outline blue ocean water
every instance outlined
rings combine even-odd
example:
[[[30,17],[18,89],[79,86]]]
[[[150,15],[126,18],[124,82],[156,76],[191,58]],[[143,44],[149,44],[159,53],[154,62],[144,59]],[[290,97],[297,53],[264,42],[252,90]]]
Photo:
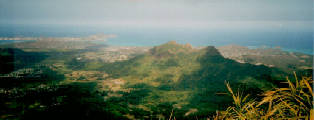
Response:
[[[17,43],[20,42],[26,42],[23,40],[0,40],[0,45],[3,44]]]
[[[42,36],[47,37],[76,37],[85,36],[102,33],[107,34],[116,34],[118,37],[110,39],[106,42],[110,45],[129,46],[153,46],[162,44],[167,42],[171,40],[175,40],[179,43],[189,43],[195,46],[220,46],[234,44],[245,46],[255,46],[257,47],[262,46],[275,47],[280,46],[283,50],[290,51],[300,52],[308,54],[313,54],[313,31],[291,30],[257,30],[259,29],[251,30],[213,30],[209,28],[198,28],[200,29],[192,28],[151,28],[135,27],[131,28],[127,27],[108,27],[86,26],[77,26],[47,25],[38,25],[34,26],[30,25],[0,25],[0,37],[13,37],[17,36],[34,37],[38,37]]]

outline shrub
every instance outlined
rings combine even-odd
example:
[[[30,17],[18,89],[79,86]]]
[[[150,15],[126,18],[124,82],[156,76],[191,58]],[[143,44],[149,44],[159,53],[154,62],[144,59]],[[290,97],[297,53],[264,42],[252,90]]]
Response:
[[[308,77],[302,77],[300,80],[297,76],[294,72],[295,78],[295,83],[291,82],[291,81],[288,77],[286,78],[287,82],[284,84],[288,84],[288,87],[282,88],[276,88],[272,90],[267,91],[262,94],[263,98],[261,101],[257,101],[254,99],[248,99],[250,95],[243,95],[240,91],[234,93],[228,82],[226,85],[233,99],[233,106],[228,107],[226,111],[221,111],[217,112],[213,118],[214,120],[223,119],[227,119],[225,120],[231,119],[248,120],[252,119],[267,120],[272,119],[270,120],[285,119],[309,119],[313,117],[313,86],[311,85],[313,82],[312,76]]]

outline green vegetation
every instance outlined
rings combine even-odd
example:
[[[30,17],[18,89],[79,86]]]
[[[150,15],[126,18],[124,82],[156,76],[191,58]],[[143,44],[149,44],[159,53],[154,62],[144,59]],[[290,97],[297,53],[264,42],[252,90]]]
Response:
[[[261,94],[276,87],[281,87],[281,82],[286,78],[283,76],[294,76],[285,73],[281,69],[271,68],[261,65],[255,65],[244,63],[239,63],[233,60],[224,58],[215,47],[210,46],[205,48],[199,49],[192,48],[190,45],[181,45],[172,41],[165,44],[155,47],[144,53],[123,61],[109,62],[105,62],[101,59],[87,59],[85,55],[91,56],[95,53],[101,54],[101,48],[85,49],[50,50],[44,49],[0,49],[1,66],[5,66],[8,69],[1,69],[0,88],[0,119],[102,119],[167,119],[171,118],[182,119],[206,119],[210,115],[215,115],[217,110],[221,111],[226,109],[232,105],[232,98],[223,94],[227,92],[224,81],[229,81],[232,88],[241,88],[244,94],[251,94],[247,99],[257,98],[258,100],[263,98],[257,95]],[[307,72],[298,71],[298,75],[312,75],[311,69]],[[305,74],[299,74],[300,72],[304,72]],[[291,80],[293,83],[297,80]],[[120,51],[113,51],[117,53]]]
[[[0,61],[1,59],[0,66],[1,66],[0,73],[1,74],[9,73],[15,70],[21,69],[22,68],[29,67],[37,63],[38,63],[48,57],[47,56],[47,55],[37,52],[24,52],[23,50],[12,48],[0,48]]]
[[[262,100],[251,99],[249,98],[250,94],[246,95],[240,92],[234,93],[229,84],[229,83],[226,84],[229,91],[233,99],[233,105],[229,107],[224,111],[217,112],[216,116],[214,116],[214,119],[238,119],[242,120],[253,119],[267,120],[272,119],[303,119],[308,120],[313,118],[313,95],[314,97],[313,90],[313,85],[312,87],[313,81],[312,76],[307,77],[303,77],[300,79],[295,75],[295,84],[287,77],[287,81],[288,87],[273,88],[273,90],[265,91],[262,95]]]
[[[150,108],[155,107],[162,103],[170,103],[174,106],[180,106],[178,107],[174,107],[176,116],[182,116],[191,109],[197,109],[198,112],[193,115],[202,116],[199,114],[209,113],[213,113],[217,110],[225,109],[226,105],[220,105],[230,103],[231,99],[225,96],[219,96],[214,93],[225,92],[223,81],[227,80],[234,84],[235,87],[241,87],[246,89],[248,93],[253,92],[261,92],[270,89],[277,85],[273,82],[281,76],[273,76],[271,75],[283,73],[278,70],[269,68],[265,66],[257,66],[249,64],[242,64],[222,57],[218,51],[213,47],[208,47],[204,49],[193,49],[184,45],[180,45],[173,42],[170,42],[163,45],[152,48],[149,53],[139,56],[127,61],[117,62],[103,65],[99,70],[102,70],[109,74],[110,77],[122,79],[126,81],[126,83],[123,88],[131,88],[135,85],[144,83],[151,86],[145,89],[149,90],[150,94],[143,96],[141,104],[145,108]],[[152,109],[145,109],[149,112]]]

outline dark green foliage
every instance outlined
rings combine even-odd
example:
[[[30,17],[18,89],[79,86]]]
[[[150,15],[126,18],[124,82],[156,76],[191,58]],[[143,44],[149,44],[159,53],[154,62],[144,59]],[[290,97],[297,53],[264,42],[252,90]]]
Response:
[[[151,91],[152,86],[150,86],[146,84],[137,84],[135,85],[129,86],[129,88],[133,88],[136,90],[133,90],[129,93],[123,93],[123,97],[120,99],[122,99],[126,102],[132,104],[138,104],[142,103],[141,100],[148,95]]]
[[[27,74],[23,74],[23,76],[21,77],[0,77],[0,88],[4,88],[9,89],[17,87],[30,87],[37,86],[41,84],[54,84],[62,80],[64,80],[64,75],[60,74],[55,71],[54,71],[47,67],[43,66],[40,67],[36,69],[39,70],[43,73],[39,74],[40,73],[33,74],[31,73]]]
[[[84,68],[86,63],[86,61],[82,61],[75,59],[77,58],[72,58],[71,60],[67,62],[68,68],[70,68],[74,70],[79,70]]]
[[[34,119],[47,119],[51,120],[60,119],[126,119],[120,114],[112,113],[112,109],[118,110],[117,109],[121,110],[120,106],[115,106],[111,103],[104,102],[102,98],[94,92],[95,83],[75,83],[70,85],[60,86],[56,86],[52,89],[40,89],[29,91],[20,91],[23,96],[19,97],[15,96],[2,97],[5,95],[1,95],[1,101],[11,102],[8,106],[5,102],[1,102],[1,106],[0,114],[12,114],[16,115],[11,118]],[[9,108],[14,104],[14,108]],[[36,105],[37,102],[40,105]]]
[[[174,84],[172,80],[174,76],[172,74],[168,74],[163,76],[162,76],[156,79],[155,81],[162,83],[160,84],[162,85],[158,86],[158,89],[161,90],[169,91],[172,90],[176,90],[176,86],[178,85]]]
[[[246,78],[247,77],[252,77],[257,79],[263,81],[267,82],[267,79],[271,79],[272,78],[268,75],[271,75],[272,71],[270,68],[263,66],[257,66],[249,64],[243,64],[236,62],[232,60],[223,58],[220,54],[216,49],[212,47],[208,47],[206,53],[198,59],[201,65],[201,68],[191,74],[186,74],[181,77],[181,81],[180,86],[185,89],[192,88],[201,88],[216,87],[211,89],[214,89],[219,90],[223,89],[224,83],[224,81],[237,82]]]
[[[167,118],[169,118],[171,113],[172,113],[173,108],[174,110],[173,106],[175,103],[168,102],[165,102],[158,104],[155,109],[157,110],[153,110],[157,112],[157,114],[162,114]]]
[[[211,46],[201,50],[192,52],[189,48],[171,43],[168,43],[163,45],[156,47],[149,52],[151,53],[126,61],[113,63],[104,65],[103,69],[113,77],[117,78],[120,77],[131,77],[140,80],[149,77],[154,77],[153,82],[157,82],[161,84],[156,87],[148,87],[145,89],[141,89],[137,91],[133,91],[129,94],[124,94],[123,98],[130,99],[126,102],[133,104],[141,104],[140,101],[147,96],[149,92],[164,91],[194,91],[193,95],[189,96],[189,104],[184,107],[189,108],[195,108],[199,109],[199,113],[208,113],[226,108],[231,100],[231,98],[223,95],[216,95],[216,93],[222,93],[226,92],[224,81],[228,81],[237,87],[245,89],[245,93],[255,92],[256,93],[261,93],[263,89],[268,89],[272,87],[275,79],[272,75],[280,73],[280,71],[276,69],[263,66],[258,66],[250,64],[244,64],[236,62],[236,61],[224,58],[217,50],[217,49]],[[176,68],[175,70],[180,71],[178,82],[173,81],[174,77],[178,75],[171,72],[161,74],[161,72],[172,68]],[[157,101],[163,96],[154,95],[150,97]],[[193,69],[193,71],[188,73],[182,71],[189,71],[189,69]],[[150,75],[151,71],[155,72],[154,76]],[[128,86],[128,88],[138,88],[135,86]],[[191,65],[198,65],[201,67],[197,68]],[[169,98],[176,99],[174,96],[168,96]],[[157,107],[160,103],[154,103]]]
[[[190,119],[207,118],[209,114],[214,114],[216,110],[222,110],[231,104],[231,97],[215,93],[226,93],[224,81],[228,81],[232,83],[232,88],[238,88],[242,89],[244,94],[262,93],[263,89],[267,89],[275,85],[280,85],[280,81],[285,74],[279,70],[262,66],[258,66],[250,64],[242,64],[232,60],[224,58],[213,46],[198,50],[171,42],[154,48],[149,53],[135,57],[129,60],[110,63],[99,62],[99,67],[86,68],[91,61],[77,58],[82,51],[33,53],[22,53],[24,51],[16,52],[20,54],[38,55],[38,59],[34,60],[25,60],[26,63],[36,63],[42,61],[48,54],[48,62],[53,64],[55,60],[62,60],[69,72],[76,70],[87,70],[100,71],[109,74],[105,79],[111,80],[117,77],[125,82],[121,89],[131,89],[127,92],[119,91],[115,93],[112,91],[105,91],[97,87],[103,78],[101,74],[97,81],[72,82],[65,85],[57,85],[58,82],[64,79],[64,75],[52,70],[48,67],[37,68],[44,72],[38,76],[26,75],[21,78],[9,78],[1,79],[0,87],[7,89],[19,88],[11,95],[1,93],[0,98],[0,114],[8,115],[13,114],[12,118],[35,119],[126,119],[126,115],[130,115],[138,119],[158,119],[162,115],[167,119],[173,111],[173,115],[178,119]],[[3,52],[0,55],[5,64],[0,64],[10,68],[13,65],[27,65],[18,63],[23,59],[16,59],[8,52]],[[197,112],[185,117],[185,114],[192,108],[197,109]],[[77,80],[84,80],[89,78],[82,76]],[[113,93],[121,95],[108,97]],[[137,106],[143,106],[150,109],[145,109]],[[173,106],[180,105],[180,109]],[[43,84],[43,88],[37,87]],[[306,74],[311,74],[311,70]],[[258,95],[253,97],[258,99]],[[13,70],[8,69],[8,72]]]
[[[170,58],[164,61],[159,61],[154,65],[158,66],[158,68],[162,69],[160,70],[166,69],[170,67],[175,67],[181,65],[177,62],[180,61],[174,58]]]
[[[138,56],[136,57],[126,61],[120,61],[112,63],[104,63],[101,68],[100,68],[97,70],[104,71],[110,75],[111,77],[116,78],[123,76],[132,75],[136,75],[137,73],[131,69],[131,68],[139,66],[138,60],[144,57],[145,56]]]
[[[23,50],[12,48],[0,48],[0,74],[4,74],[9,73],[15,70],[27,67],[29,67],[43,60],[48,57],[46,54],[37,52],[24,52]]]

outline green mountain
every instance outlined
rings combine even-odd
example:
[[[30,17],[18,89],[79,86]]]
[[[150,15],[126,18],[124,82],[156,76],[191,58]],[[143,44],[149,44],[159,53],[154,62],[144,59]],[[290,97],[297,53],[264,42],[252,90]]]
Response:
[[[217,50],[214,46],[210,46],[203,49],[194,49],[189,45],[181,45],[172,41],[165,44],[152,48],[148,53],[127,61],[113,63],[104,65],[101,69],[109,73],[112,77],[117,78],[121,78],[127,80],[131,84],[142,83],[146,83],[156,87],[160,86],[164,83],[170,86],[169,83],[175,89],[185,89],[204,88],[212,85],[211,82],[215,84],[222,83],[222,85],[225,81],[236,82],[250,82],[245,80],[249,79],[256,82],[259,81],[266,82],[265,80],[269,78],[272,73],[272,69],[265,66],[259,66],[248,64],[244,64],[236,62],[233,60],[224,58]],[[265,89],[265,86],[261,87]]]
[[[0,101],[1,105],[0,114],[4,114],[3,118],[19,118],[32,119],[36,118],[57,119],[65,118],[74,119],[93,119],[97,118],[106,119],[168,119],[172,112],[176,119],[185,119],[206,118],[210,115],[214,114],[216,110],[225,110],[232,102],[232,98],[227,93],[225,85],[225,81],[230,82],[233,89],[240,88],[244,93],[260,93],[271,88],[276,85],[277,79],[284,74],[273,68],[269,68],[265,66],[239,63],[233,60],[224,58],[215,47],[211,46],[202,49],[194,48],[190,44],[182,45],[172,41],[162,45],[157,46],[142,54],[128,60],[109,63],[94,59],[84,59],[83,53],[88,52],[92,52],[101,54],[101,49],[93,51],[89,49],[60,51],[51,50],[43,51],[27,51],[19,49],[0,49],[1,66],[14,69],[8,69],[1,71]]]
[[[110,77],[124,81],[125,83],[121,88],[122,98],[128,100],[122,102],[126,102],[131,106],[149,112],[154,112],[154,114],[162,114],[152,108],[159,108],[160,105],[167,105],[171,107],[166,109],[175,109],[177,116],[189,116],[189,111],[192,113],[201,115],[201,114],[213,112],[218,109],[223,109],[230,99],[228,96],[218,94],[226,92],[225,81],[230,82],[237,87],[242,87],[243,90],[248,90],[252,92],[258,92],[274,87],[272,83],[273,79],[272,75],[274,70],[265,66],[259,66],[239,63],[233,60],[224,58],[215,47],[211,46],[201,49],[197,49],[193,48],[189,45],[180,45],[173,41],[153,48],[145,54],[126,61],[106,64],[97,70],[105,71]],[[131,93],[124,93],[122,89],[127,89],[131,91]],[[133,91],[135,96],[131,97],[133,94]]]

